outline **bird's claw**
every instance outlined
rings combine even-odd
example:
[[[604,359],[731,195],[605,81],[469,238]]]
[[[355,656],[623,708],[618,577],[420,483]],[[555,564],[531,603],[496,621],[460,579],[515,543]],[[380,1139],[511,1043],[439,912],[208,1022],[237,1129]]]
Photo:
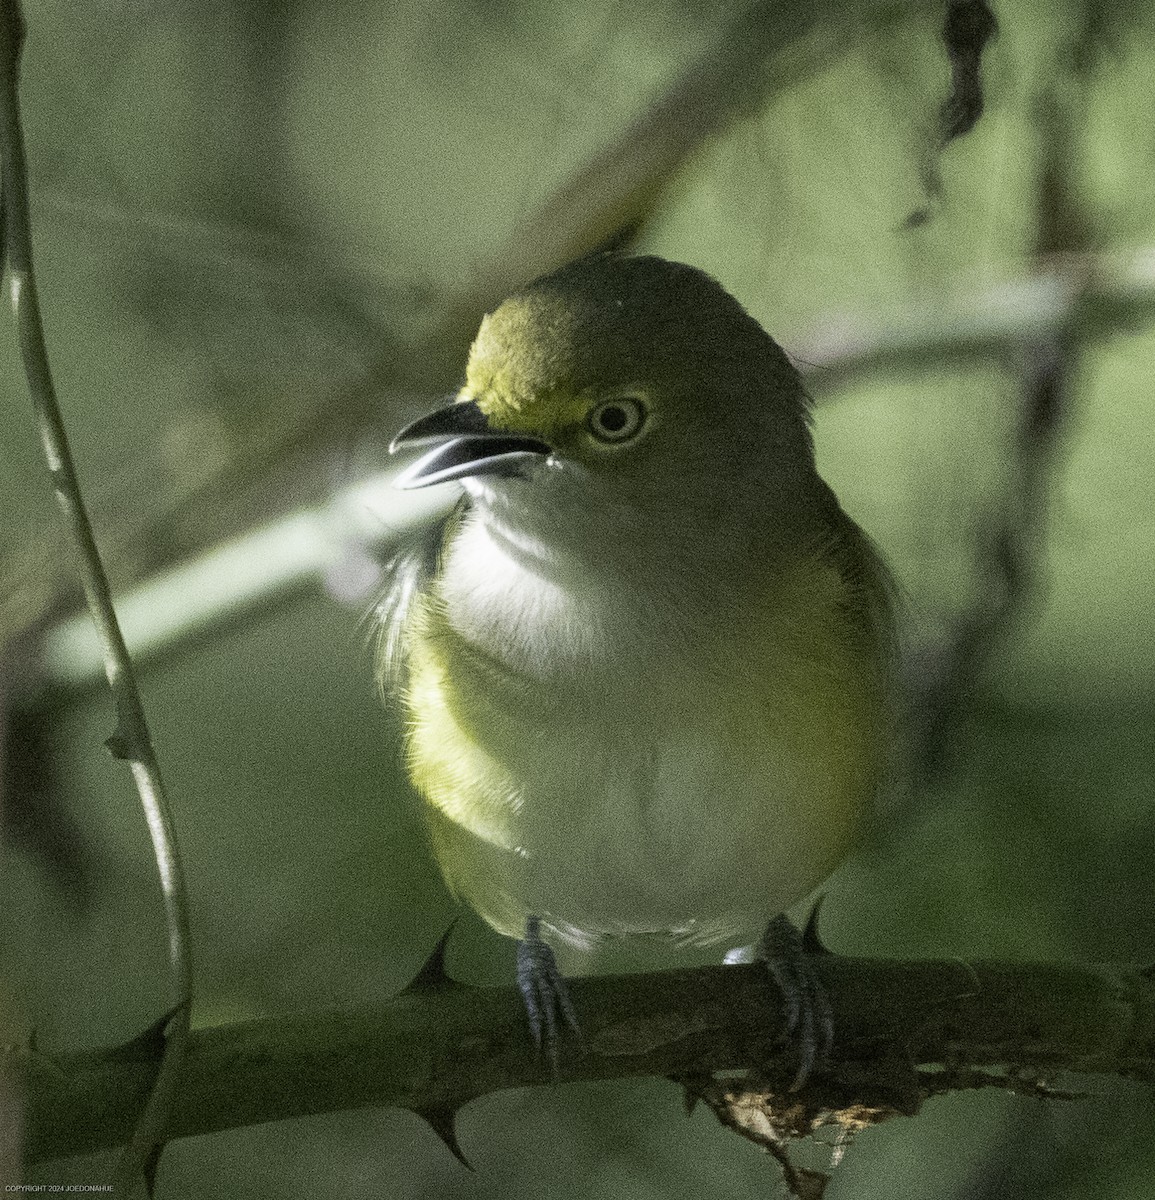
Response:
[[[770,974],[780,990],[783,998],[785,1036],[794,1044],[798,1057],[798,1067],[789,1091],[798,1091],[816,1069],[821,1070],[830,1056],[834,1038],[833,1014],[828,994],[809,961],[804,937],[783,913],[771,920],[763,936],[760,948]]]
[[[559,1016],[580,1041],[581,1031],[565,979],[558,967],[553,950],[541,937],[539,917],[530,917],[527,921],[525,938],[517,942],[517,985],[522,996],[532,1037],[539,1056],[544,1047],[555,1076],[558,1071]]]

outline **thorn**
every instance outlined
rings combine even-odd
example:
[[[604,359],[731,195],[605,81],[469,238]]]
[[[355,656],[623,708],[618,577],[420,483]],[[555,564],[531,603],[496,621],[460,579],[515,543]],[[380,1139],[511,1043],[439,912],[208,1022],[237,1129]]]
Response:
[[[804,952],[808,954],[830,954],[833,952],[822,942],[819,932],[819,922],[820,912],[825,899],[825,894],[821,894],[816,900],[809,914],[802,936],[802,947]]]
[[[119,1061],[136,1060],[142,1057],[157,1057],[164,1051],[168,1025],[179,1009],[179,1005],[166,1012],[158,1019],[132,1038],[108,1051],[105,1057],[109,1061]]]
[[[705,1085],[710,1082],[710,1077],[696,1074],[687,1074],[683,1075],[672,1075],[667,1078],[682,1089],[684,1110],[687,1117],[691,1117],[703,1094]]]
[[[130,741],[118,731],[110,735],[104,742],[104,746],[113,758],[122,761],[128,761],[135,757]]]
[[[438,941],[431,953],[408,984],[400,991],[399,995],[406,996],[420,995],[445,990],[452,987],[462,986],[448,975],[445,965],[445,956],[448,941],[459,919],[455,917]]]
[[[158,1143],[152,1147],[143,1166],[143,1174],[146,1193],[150,1200],[155,1196],[155,1184],[157,1171],[161,1155],[165,1147],[163,1143]]]
[[[475,1173],[475,1169],[463,1153],[457,1139],[455,1125],[456,1109],[446,1108],[415,1109],[411,1110],[428,1124],[457,1160],[468,1170]]]

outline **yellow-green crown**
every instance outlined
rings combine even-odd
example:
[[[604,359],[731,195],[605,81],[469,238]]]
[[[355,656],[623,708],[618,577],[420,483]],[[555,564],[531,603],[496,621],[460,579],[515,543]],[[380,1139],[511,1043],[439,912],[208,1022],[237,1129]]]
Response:
[[[760,401],[783,405],[792,417],[805,421],[805,400],[797,374],[782,350],[734,298],[702,270],[656,257],[603,254],[581,260],[524,287],[484,319],[470,354],[465,390],[501,428],[543,430],[572,416],[567,410],[610,390],[634,387],[652,389],[668,397],[716,403],[730,395],[747,409]]]

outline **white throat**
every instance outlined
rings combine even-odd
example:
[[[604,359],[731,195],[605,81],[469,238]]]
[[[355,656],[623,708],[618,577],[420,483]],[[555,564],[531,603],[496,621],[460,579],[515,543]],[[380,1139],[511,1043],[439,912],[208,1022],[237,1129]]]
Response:
[[[606,659],[606,630],[613,627],[606,605],[612,598],[589,586],[589,576],[532,535],[507,523],[492,507],[482,502],[469,513],[447,550],[440,582],[441,595],[451,627],[485,654],[517,672],[543,679]]]

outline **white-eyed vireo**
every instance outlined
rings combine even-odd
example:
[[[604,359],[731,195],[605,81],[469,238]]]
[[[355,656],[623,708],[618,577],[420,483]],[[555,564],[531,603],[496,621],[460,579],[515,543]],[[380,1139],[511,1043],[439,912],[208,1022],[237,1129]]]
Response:
[[[501,933],[520,940],[519,975],[537,1036],[567,1004],[547,943],[588,948],[610,941],[678,947],[730,946],[755,940],[770,919],[814,889],[847,853],[881,781],[888,760],[890,611],[884,570],[869,542],[815,470],[806,393],[784,352],[722,287],[696,268],[659,259],[607,254],[585,259],[523,288],[482,321],[456,402],[404,428],[393,446],[432,445],[398,480],[404,488],[460,479],[466,494],[431,555],[398,569],[384,674],[398,680],[408,719],[408,766],[425,806],[434,851],[448,884]],[[781,917],[763,937],[767,957],[803,1027],[803,1075],[829,1036],[822,1000],[798,963],[796,936]]]

